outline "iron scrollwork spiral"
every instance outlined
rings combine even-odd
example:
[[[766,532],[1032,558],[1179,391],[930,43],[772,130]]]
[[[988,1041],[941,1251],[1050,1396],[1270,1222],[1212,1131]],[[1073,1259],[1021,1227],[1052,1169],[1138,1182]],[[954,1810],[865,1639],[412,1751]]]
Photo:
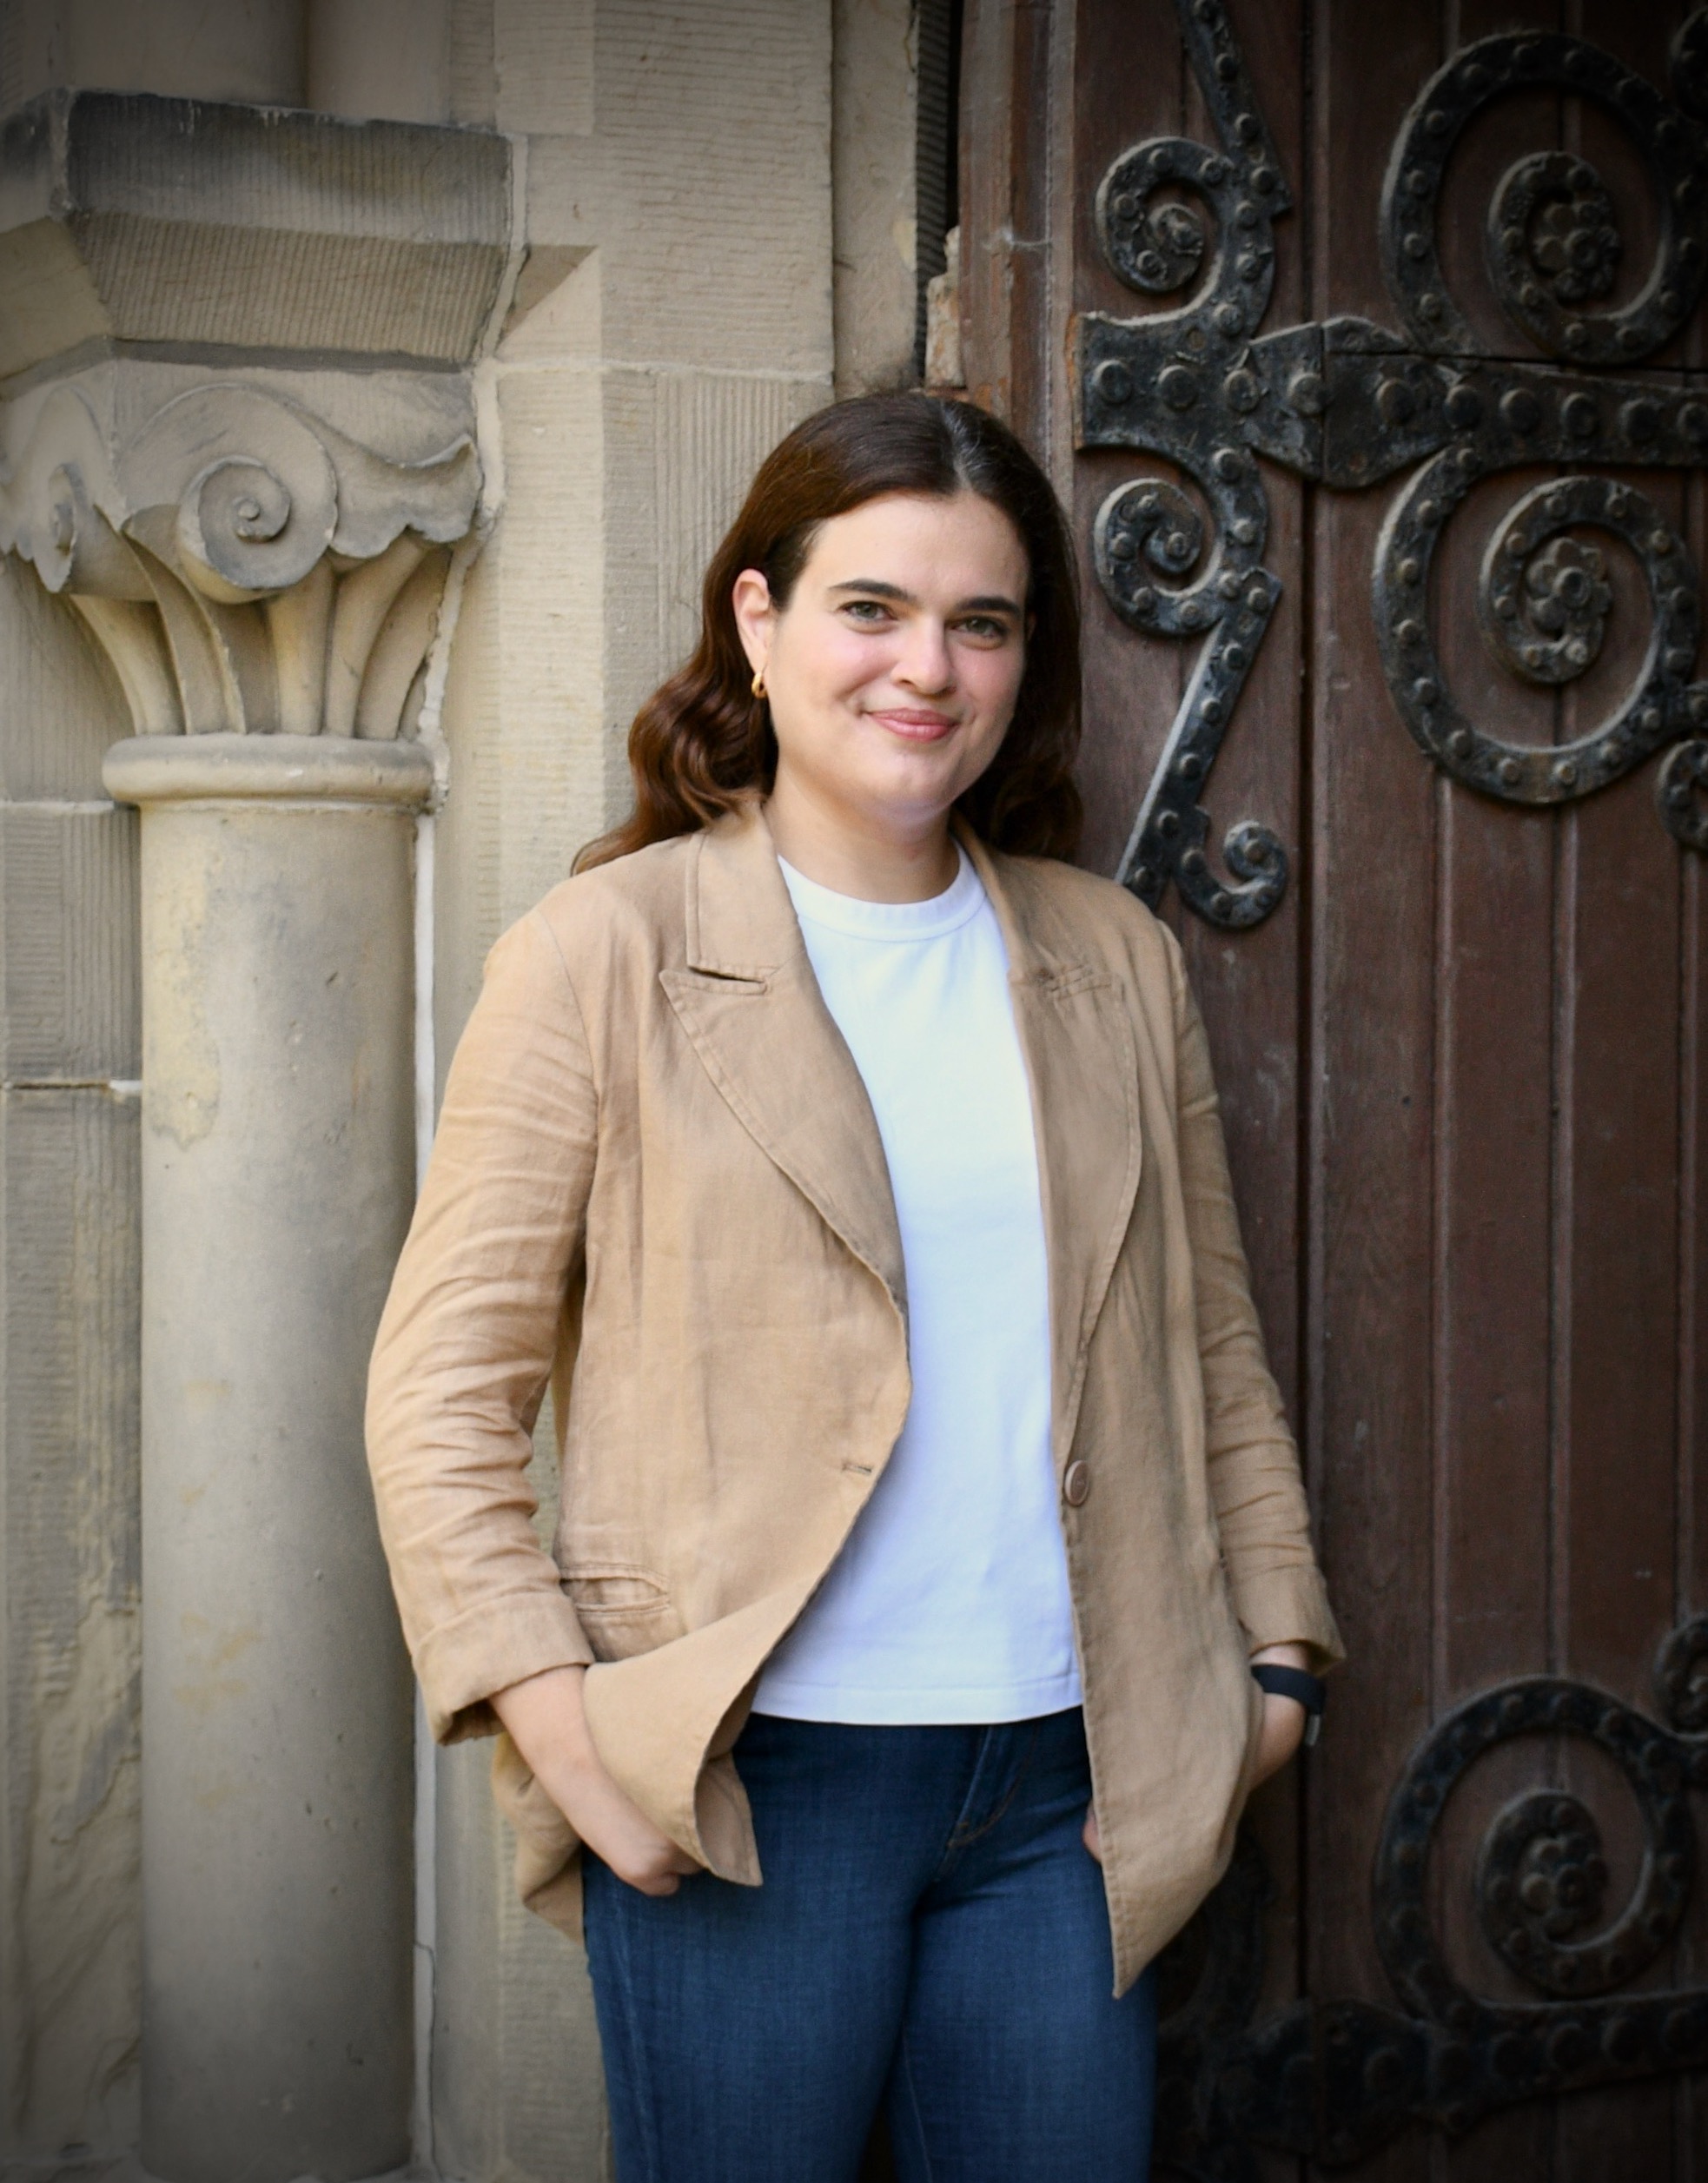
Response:
[[[1135,478],[1109,494],[1093,525],[1092,562],[1104,597],[1133,628],[1203,646],[1126,846],[1117,876],[1154,906],[1171,879],[1197,914],[1228,929],[1260,923],[1283,896],[1288,854],[1272,830],[1246,818],[1228,830],[1223,877],[1210,865],[1202,796],[1281,587],[1261,560],[1269,523],[1259,455],[1331,488],[1360,489],[1412,469],[1384,527],[1373,575],[1374,615],[1392,701],[1423,752],[1465,786],[1510,804],[1556,806],[1592,794],[1671,745],[1656,787],[1661,820],[1683,847],[1708,853],[1708,685],[1693,682],[1700,619],[1695,562],[1651,499],[1599,473],[1608,465],[1689,470],[1708,462],[1708,401],[1672,384],[1600,375],[1642,361],[1685,326],[1708,280],[1708,9],[1691,17],[1673,43],[1669,97],[1585,40],[1552,33],[1498,34],[1465,48],[1426,83],[1395,140],[1382,191],[1383,269],[1403,330],[1341,318],[1261,334],[1274,277],[1274,224],[1291,199],[1221,0],[1176,0],[1183,41],[1210,109],[1217,147],[1168,137],[1132,147],[1114,162],[1097,192],[1097,236],[1109,265],[1135,292],[1185,301],[1135,320],[1084,313],[1074,327],[1081,445],[1142,449],[1172,463],[1181,478]],[[1616,605],[1607,554],[1632,556],[1646,584],[1651,625],[1643,668],[1607,718],[1572,741],[1546,747],[1514,742],[1470,718],[1449,690],[1430,628],[1429,571],[1446,525],[1480,480],[1543,463],[1564,473],[1508,511],[1485,559],[1478,613],[1493,658],[1517,678],[1558,688],[1590,671]],[[1613,300],[1627,247],[1612,194],[1590,161],[1548,149],[1515,161],[1488,207],[1485,248],[1494,295],[1512,322],[1552,361],[1534,366],[1490,356],[1446,282],[1436,228],[1447,162],[1468,124],[1496,99],[1538,89],[1586,96],[1616,118],[1640,153],[1658,211],[1656,254],[1635,295]]]
[[[1306,2000],[1254,2024],[1261,1978],[1261,1916],[1268,1889],[1257,1852],[1246,1841],[1221,1886],[1164,1959],[1157,2163],[1195,2183],[1253,2183],[1253,2145],[1270,2146],[1333,2167],[1364,2159],[1413,2122],[1461,2132],[1493,2110],[1551,2094],[1708,2065],[1708,1989],[1619,1990],[1651,1967],[1677,1936],[1696,1880],[1697,1845],[1687,1792],[1708,1788],[1708,1617],[1696,1617],[1669,1636],[1655,1665],[1658,1721],[1588,1684],[1553,1677],[1524,1677],[1485,1692],[1450,1712],[1418,1745],[1391,1797],[1374,1862],[1372,1906],[1378,1952],[1400,2007]],[[1640,1822],[1643,1854],[1627,1900],[1608,1908],[1609,1875],[1598,1819],[1579,1795],[1561,1786],[1526,1791],[1494,1815],[1476,1857],[1471,1903],[1486,1941],[1537,2000],[1494,2000],[1472,1991],[1453,1971],[1433,1926],[1431,1859],[1448,1805],[1469,1774],[1493,1751],[1526,1738],[1593,1748],[1618,1770]]]
[[[1120,487],[1107,498],[1096,519],[1093,544],[1099,567],[1112,571],[1108,590],[1117,611],[1138,627],[1169,635],[1212,631],[1172,735],[1163,794],[1156,797],[1125,880],[1144,899],[1159,899],[1167,870],[1161,859],[1145,862],[1147,838],[1162,845],[1183,897],[1214,923],[1233,929],[1261,921],[1281,896],[1288,870],[1285,850],[1272,830],[1248,819],[1229,829],[1222,850],[1232,878],[1218,877],[1204,851],[1210,821],[1197,800],[1279,594],[1279,583],[1260,563],[1268,516],[1251,458],[1239,448],[1223,448],[1212,458],[1208,496],[1216,512],[1218,550],[1194,577],[1204,553],[1204,525],[1185,495],[1163,480]],[[1194,579],[1184,590],[1166,589],[1158,579]]]
[[[1378,548],[1374,610],[1390,689],[1410,732],[1438,765],[1469,786],[1505,800],[1534,805],[1566,802],[1621,776],[1708,714],[1708,692],[1689,683],[1700,633],[1696,572],[1687,549],[1646,495],[1609,478],[1582,473],[1537,486],[1522,497],[1493,534],[1480,575],[1480,614],[1492,651],[1517,674],[1562,685],[1586,671],[1599,652],[1610,599],[1599,552],[1579,534],[1595,529],[1621,539],[1644,570],[1651,608],[1649,647],[1632,685],[1607,720],[1569,743],[1547,747],[1509,742],[1474,724],[1453,698],[1429,628],[1425,602],[1431,562],[1444,528],[1482,467],[1479,450],[1468,444],[1440,453],[1413,479],[1392,509]]]
[[[1418,347],[1443,354],[1474,354],[1482,347],[1453,299],[1439,257],[1435,215],[1447,162],[1467,123],[1496,98],[1530,89],[1570,93],[1593,100],[1620,123],[1645,162],[1660,229],[1655,261],[1638,294],[1623,308],[1601,312],[1591,308],[1611,290],[1623,248],[1614,207],[1601,176],[1588,161],[1558,150],[1529,155],[1507,169],[1489,208],[1486,236],[1487,262],[1497,295],[1509,317],[1547,354],[1584,366],[1629,363],[1654,351],[1679,331],[1696,306],[1707,266],[1700,136],[1691,120],[1643,78],[1592,45],[1563,34],[1519,33],[1486,38],[1467,48],[1435,75],[1414,105],[1394,146],[1383,198],[1382,243],[1387,281]]]

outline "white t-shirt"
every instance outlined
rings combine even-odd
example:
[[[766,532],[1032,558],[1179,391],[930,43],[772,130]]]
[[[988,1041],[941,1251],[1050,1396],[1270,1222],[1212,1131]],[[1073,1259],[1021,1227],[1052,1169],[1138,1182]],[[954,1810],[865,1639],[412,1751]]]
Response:
[[[1081,1690],[1050,1445],[1050,1368],[1047,1262],[1029,1084],[1016,1030],[1002,929],[966,853],[948,892],[922,903],[872,903],[835,894],[782,864],[819,988],[864,1081],[885,1151],[905,1259],[912,1398],[902,1433],[863,1513],[817,1595],[766,1666],[754,1710],[797,1719],[880,1724],[983,1723],[1034,1717],[1079,1703]]]

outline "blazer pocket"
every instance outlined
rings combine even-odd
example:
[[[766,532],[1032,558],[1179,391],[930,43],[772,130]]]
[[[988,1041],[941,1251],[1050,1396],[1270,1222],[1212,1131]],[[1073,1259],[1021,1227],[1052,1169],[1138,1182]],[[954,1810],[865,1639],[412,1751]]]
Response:
[[[599,1661],[620,1660],[646,1652],[685,1634],[682,1620],[661,1577],[644,1565],[606,1560],[573,1564],[562,1572],[561,1585],[574,1607],[586,1634]]]

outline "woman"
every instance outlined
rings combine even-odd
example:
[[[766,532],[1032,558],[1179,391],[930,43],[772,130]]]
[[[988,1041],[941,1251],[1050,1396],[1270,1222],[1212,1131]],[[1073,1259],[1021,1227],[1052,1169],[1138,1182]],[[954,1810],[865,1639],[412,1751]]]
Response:
[[[1069,546],[1048,482],[1002,425],[970,406],[908,394],[841,404],[807,420],[768,458],[707,575],[700,645],[632,730],[635,816],[499,943],[450,1076],[431,1168],[374,1353],[368,1432],[381,1516],[407,1637],[440,1738],[506,1730],[495,1770],[529,1900],[573,1930],[578,1857],[620,2183],[828,2183],[856,2174],[869,2120],[883,2104],[903,2178],[1131,2183],[1147,2164],[1155,2024],[1148,1963],[1223,1869],[1245,1794],[1293,1752],[1305,1706],[1257,1687],[1251,1664],[1307,1697],[1339,1645],[1310,1549],[1298,1469],[1248,1297],[1202,1032],[1172,936],[1125,891],[1075,869],[1078,631]],[[555,1559],[536,1543],[524,1465],[548,1376],[563,1454]]]

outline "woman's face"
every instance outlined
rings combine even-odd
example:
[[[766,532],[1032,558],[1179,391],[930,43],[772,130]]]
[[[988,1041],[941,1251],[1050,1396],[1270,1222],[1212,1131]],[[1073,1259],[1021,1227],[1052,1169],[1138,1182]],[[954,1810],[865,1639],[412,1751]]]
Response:
[[[882,833],[914,833],[933,827],[994,759],[1012,717],[1025,665],[1027,558],[1009,518],[983,498],[964,491],[949,498],[906,493],[879,497],[820,526],[786,607],[778,611],[759,572],[744,571],[733,588],[736,615],[749,659],[764,673],[778,752],[778,784]]]

